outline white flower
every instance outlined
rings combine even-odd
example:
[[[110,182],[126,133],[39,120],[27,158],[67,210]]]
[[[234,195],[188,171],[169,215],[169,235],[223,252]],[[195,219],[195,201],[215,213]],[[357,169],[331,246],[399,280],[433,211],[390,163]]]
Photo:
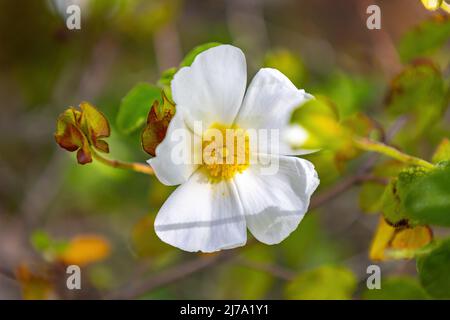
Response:
[[[247,227],[256,239],[267,244],[275,244],[280,242],[296,229],[308,209],[310,198],[319,183],[316,171],[310,162],[291,155],[305,154],[305,150],[293,150],[283,138],[293,109],[312,97],[303,90],[298,90],[287,77],[275,69],[263,68],[255,75],[246,92],[247,73],[245,56],[240,49],[229,45],[221,45],[200,53],[190,67],[184,67],[176,73],[171,84],[173,100],[176,104],[176,113],[170,124],[165,138],[156,150],[156,156],[148,161],[160,181],[167,185],[180,185],[170,196],[159,211],[155,221],[155,230],[160,239],[167,243],[187,251],[211,252],[243,246],[247,240]],[[236,135],[245,136],[245,147],[238,150],[245,153],[245,163],[213,164],[206,163],[194,164],[188,161],[181,163],[173,161],[172,152],[175,147],[179,148],[179,140],[171,138],[177,130],[185,130],[192,139],[198,133],[194,129],[194,121],[202,121],[203,128],[217,128],[222,131],[226,128],[240,132]],[[245,132],[251,129],[279,129],[279,152],[275,154],[263,154],[270,149],[265,145],[256,150]],[[275,161],[279,166],[275,174],[261,174],[264,161]],[[247,155],[257,156],[259,162],[248,161]],[[190,153],[191,143],[186,143],[185,147]],[[199,149],[205,151],[205,145],[201,144]],[[269,138],[265,144],[274,143]]]

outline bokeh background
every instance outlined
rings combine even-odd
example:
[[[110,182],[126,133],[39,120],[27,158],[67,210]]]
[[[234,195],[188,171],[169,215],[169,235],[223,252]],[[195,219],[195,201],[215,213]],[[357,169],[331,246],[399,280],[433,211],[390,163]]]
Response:
[[[383,120],[383,103],[389,81],[402,67],[396,49],[399,39],[409,30],[432,15],[418,0],[348,0],[344,1],[322,0],[148,0],[77,0],[24,0],[19,4],[14,1],[0,0],[0,299],[39,298],[152,298],[165,299],[226,298],[231,299],[290,298],[286,284],[298,274],[319,267],[339,265],[351,272],[352,276],[334,277],[334,273],[312,283],[314,290],[326,292],[343,286],[337,297],[358,299],[364,297],[367,266],[373,263],[369,260],[368,251],[379,216],[362,213],[359,197],[360,186],[355,185],[322,202],[320,198],[330,188],[346,180],[367,157],[362,156],[343,168],[336,168],[325,152],[311,157],[318,169],[322,183],[313,202],[314,206],[294,233],[280,245],[270,246],[256,243],[222,254],[207,255],[186,253],[166,245],[155,236],[152,221],[161,205],[173,189],[163,186],[153,177],[110,168],[96,162],[82,166],[77,164],[74,155],[61,150],[54,141],[56,118],[66,108],[88,100],[107,116],[112,126],[112,136],[108,139],[112,158],[143,163],[149,156],[140,147],[140,132],[125,136],[116,126],[115,121],[121,100],[137,82],[156,83],[164,70],[178,65],[186,53],[199,44],[213,41],[235,44],[246,53],[250,78],[261,66],[274,66],[283,71],[298,87],[330,97],[344,114],[361,111]],[[75,254],[94,256],[82,269],[82,291],[64,290],[65,275],[61,262],[54,262],[56,249],[84,236],[85,241]],[[415,262],[402,260],[379,263],[383,276],[415,276]],[[71,2],[81,6],[81,30],[67,30],[65,9]],[[382,30],[366,29],[366,7],[375,3],[381,7]],[[409,147],[417,155],[427,155],[437,142],[432,138]],[[435,56],[440,65],[448,64],[448,50]],[[347,284],[346,277],[357,279]]]

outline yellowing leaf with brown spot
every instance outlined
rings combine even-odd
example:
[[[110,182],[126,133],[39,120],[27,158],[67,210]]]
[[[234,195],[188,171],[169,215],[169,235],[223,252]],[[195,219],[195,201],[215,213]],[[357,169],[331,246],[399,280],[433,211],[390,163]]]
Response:
[[[67,265],[71,265],[73,264],[81,266],[85,266],[92,263],[100,261],[104,259],[109,256],[110,252],[110,245],[108,241],[104,238],[96,235],[82,235],[74,238],[70,241],[67,247],[58,257],[60,261]]]
[[[382,261],[392,259],[409,259],[414,258],[418,250],[419,250],[432,241],[433,237],[431,229],[427,226],[406,227],[396,228],[387,223],[384,218],[381,218],[371,246],[369,256],[371,260]]]
[[[409,259],[414,257],[417,250],[423,247],[431,242],[433,238],[432,230],[427,226],[416,226],[418,227],[404,229],[397,231],[392,240],[388,249],[386,253],[390,258],[400,258]]]
[[[385,256],[384,252],[386,248],[389,244],[395,232],[395,228],[391,226],[387,223],[383,217],[381,217],[370,248],[369,255],[370,259],[376,261],[380,261],[385,260]]]

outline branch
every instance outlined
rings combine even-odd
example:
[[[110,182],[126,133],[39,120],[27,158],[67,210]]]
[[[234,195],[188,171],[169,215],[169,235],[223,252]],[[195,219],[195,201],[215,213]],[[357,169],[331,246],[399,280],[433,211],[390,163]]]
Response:
[[[6,278],[15,282],[17,282],[16,276],[15,276],[14,272],[4,267],[0,266],[0,275],[4,276]]]
[[[219,263],[225,262],[230,260],[237,256],[238,251],[226,251],[206,256],[201,256],[179,265],[177,265],[149,278],[130,285],[126,286],[114,293],[106,296],[106,299],[132,299],[145,293],[160,287],[182,279],[192,274],[213,266]]]
[[[376,152],[387,156],[402,162],[412,165],[421,166],[425,168],[431,169],[435,168],[433,164],[425,160],[404,153],[392,147],[381,142],[376,141],[366,138],[355,138],[354,141],[357,147],[363,150],[368,151]]]

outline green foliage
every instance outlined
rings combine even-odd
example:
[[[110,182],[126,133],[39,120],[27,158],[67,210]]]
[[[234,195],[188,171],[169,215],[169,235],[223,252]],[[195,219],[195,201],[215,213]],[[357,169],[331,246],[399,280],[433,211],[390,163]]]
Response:
[[[381,289],[366,289],[362,294],[362,298],[366,300],[419,300],[428,299],[429,297],[425,291],[420,285],[416,279],[409,277],[392,277],[381,280]]]
[[[409,167],[399,172],[398,177],[392,179],[387,186],[382,197],[382,210],[386,220],[393,225],[404,224],[408,224],[410,216],[407,214],[409,213],[405,208],[404,202],[412,184],[428,173],[427,170],[421,167]]]
[[[401,115],[407,113],[419,113],[421,117],[435,117],[441,113],[444,105],[445,94],[443,78],[439,69],[435,64],[427,60],[420,60],[409,65],[398,75],[392,80],[387,100],[387,106],[390,113],[395,116]]]
[[[376,96],[378,89],[373,80],[359,75],[350,75],[340,71],[337,71],[327,76],[327,81],[321,86],[315,90],[319,90],[320,94],[325,95],[331,99],[336,104],[340,118],[343,119],[357,112],[366,110],[368,105],[373,101]]]
[[[369,213],[378,213],[382,211],[383,203],[383,194],[385,193],[386,187],[383,183],[383,180],[388,181],[389,177],[397,176],[398,174],[404,166],[401,162],[394,160],[387,160],[375,166],[372,170],[372,175],[380,181],[367,181],[363,183],[360,191],[359,198],[359,203],[360,207],[364,212]]]
[[[145,122],[151,107],[155,101],[159,101],[161,94],[161,89],[147,83],[139,83],[133,87],[122,100],[116,120],[118,128],[125,134],[129,134],[141,128]]]
[[[440,299],[450,299],[450,275],[449,271],[450,261],[450,239],[446,239],[439,244],[430,252],[422,256],[417,259],[417,267],[421,284],[432,297]]]
[[[41,253],[44,258],[48,261],[53,261],[67,249],[69,245],[69,241],[59,240],[53,239],[49,234],[41,230],[36,230],[31,234],[30,241],[35,250]]]
[[[286,297],[289,299],[327,299],[340,300],[351,299],[352,295],[356,288],[357,282],[355,275],[347,268],[336,266],[327,266],[325,265],[313,270],[307,271],[299,275],[290,283],[286,286]]]
[[[415,182],[409,187],[409,191],[405,198],[405,207],[409,218],[414,221],[421,224],[428,224],[446,226],[450,226],[450,165],[446,164],[443,164],[428,175]]]
[[[398,49],[402,61],[406,62],[418,57],[428,55],[434,52],[447,42],[450,36],[450,20],[448,16],[443,16],[439,15],[425,21],[412,30],[409,31],[404,35],[399,44]]]
[[[221,45],[221,43],[217,42],[208,42],[210,43],[205,43],[201,45],[197,46],[187,53],[186,55],[180,64],[180,67],[190,66],[193,62],[196,56],[200,53],[208,49]]]

